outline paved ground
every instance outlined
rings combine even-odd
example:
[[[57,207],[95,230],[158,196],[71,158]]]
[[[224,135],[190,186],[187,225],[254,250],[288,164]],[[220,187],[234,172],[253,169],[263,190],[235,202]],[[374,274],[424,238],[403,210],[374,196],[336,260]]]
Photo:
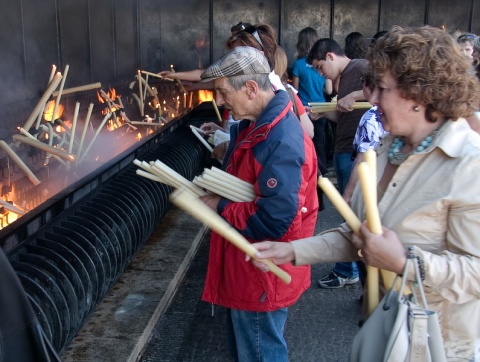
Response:
[[[205,275],[208,252],[208,240],[202,243],[197,254],[193,260],[173,302],[155,325],[151,339],[140,358],[140,362],[207,361],[231,361],[225,342],[225,309],[215,306],[214,316],[211,315],[211,306],[200,300]],[[298,361],[305,362],[313,361],[322,362],[348,361],[349,353],[353,337],[358,329],[357,325],[360,318],[360,304],[358,300],[361,293],[359,284],[335,290],[325,290],[318,287],[316,280],[330,272],[332,264],[313,265],[312,272],[312,286],[301,298],[298,303],[290,308],[286,329],[286,336],[289,348],[290,361],[294,362]],[[341,218],[328,202],[325,210],[319,214],[316,232],[338,225]]]

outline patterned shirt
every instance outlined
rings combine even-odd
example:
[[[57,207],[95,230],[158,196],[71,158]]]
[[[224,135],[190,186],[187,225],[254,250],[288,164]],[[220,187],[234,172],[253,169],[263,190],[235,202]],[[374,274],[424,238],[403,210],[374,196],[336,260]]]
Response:
[[[375,150],[379,143],[381,138],[385,136],[388,132],[384,130],[379,118],[379,115],[377,111],[377,105],[365,112],[360,121],[354,138],[353,145],[355,151],[363,153],[370,149]]]

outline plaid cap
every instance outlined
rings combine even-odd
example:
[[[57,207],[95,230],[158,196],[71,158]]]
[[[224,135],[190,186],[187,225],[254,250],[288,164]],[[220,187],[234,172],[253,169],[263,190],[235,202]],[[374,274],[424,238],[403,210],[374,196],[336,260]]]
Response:
[[[206,69],[201,75],[201,81],[204,82],[211,81],[218,78],[254,74],[270,74],[270,67],[267,60],[262,52],[252,47],[241,46],[235,48],[231,51],[223,56]]]

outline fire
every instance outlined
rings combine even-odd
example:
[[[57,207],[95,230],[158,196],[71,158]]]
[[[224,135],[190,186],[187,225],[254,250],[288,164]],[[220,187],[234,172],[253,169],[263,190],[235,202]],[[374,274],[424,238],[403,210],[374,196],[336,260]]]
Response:
[[[62,114],[63,114],[64,108],[62,104],[59,104],[55,112],[55,115],[53,114],[55,109],[55,105],[56,101],[52,100],[47,103],[44,113],[44,118],[45,120],[50,122],[55,120],[61,118]]]
[[[118,98],[115,88],[109,88],[108,92],[106,93],[109,99],[109,100],[114,101]],[[99,91],[97,91],[97,98],[100,103],[106,103],[106,101]]]
[[[110,111],[116,111],[117,109],[116,104],[113,102],[119,97],[117,94],[115,88],[109,88],[108,92],[106,92],[108,99],[104,98],[99,90],[98,92],[97,90],[97,98],[100,103],[108,103],[109,106],[104,108],[101,113],[103,115],[107,115]]]
[[[212,91],[206,90],[200,90],[199,89],[198,94],[199,103],[210,101],[212,101],[214,96]]]
[[[143,138],[142,137],[141,133],[138,133],[136,138],[138,142],[139,141]]]

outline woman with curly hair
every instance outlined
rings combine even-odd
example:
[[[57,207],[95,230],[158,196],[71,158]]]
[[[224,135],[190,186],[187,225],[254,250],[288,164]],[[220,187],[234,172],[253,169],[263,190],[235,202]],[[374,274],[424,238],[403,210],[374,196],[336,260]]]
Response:
[[[346,224],[313,237],[282,244],[269,242],[255,244],[260,258],[272,258],[278,265],[294,260],[297,265],[361,259],[368,265],[399,274],[403,272],[409,247],[419,260],[424,279],[423,283],[429,308],[438,312],[448,361],[478,361],[480,344],[480,242],[480,195],[477,184],[480,177],[480,136],[471,129],[465,119],[480,108],[480,83],[470,72],[471,62],[462,54],[451,35],[434,27],[404,28],[396,26],[370,47],[367,58],[374,77],[375,88],[370,101],[377,106],[384,129],[391,133],[383,139],[377,151],[379,211],[384,228],[382,234],[371,234],[365,222],[358,237]],[[360,189],[357,185],[352,198],[352,209],[363,220],[365,211]],[[268,269],[264,263],[254,262],[263,271]],[[408,280],[413,280],[413,267],[406,276]]]

